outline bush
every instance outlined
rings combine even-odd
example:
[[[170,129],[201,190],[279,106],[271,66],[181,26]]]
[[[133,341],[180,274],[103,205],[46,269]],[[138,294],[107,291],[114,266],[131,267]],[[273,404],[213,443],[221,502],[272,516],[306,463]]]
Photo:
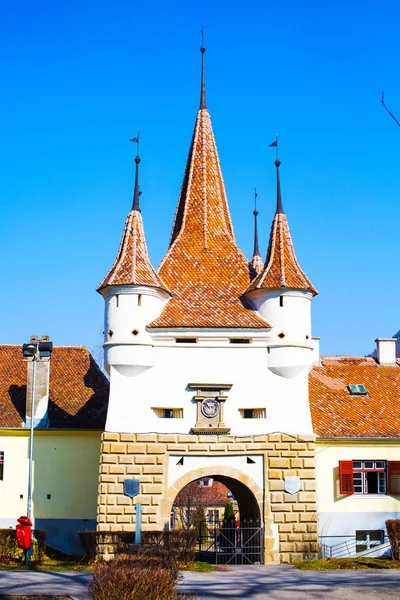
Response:
[[[0,562],[5,563],[22,559],[23,551],[17,545],[15,529],[0,529]],[[47,533],[45,530],[33,529],[32,532],[33,539],[31,561],[41,565],[45,556],[47,547]]]
[[[166,550],[174,553],[175,559],[178,563],[186,565],[194,561],[195,555],[196,540],[194,531],[173,530],[167,531],[144,531],[141,535],[141,544],[140,548],[152,548],[153,554],[155,548]],[[81,545],[89,559],[94,560],[96,556],[97,545],[107,545],[110,553],[117,554],[138,554],[138,547],[134,545],[135,533],[121,531],[111,532],[81,531],[79,534]]]
[[[387,534],[389,538],[392,551],[392,557],[395,561],[400,559],[400,519],[391,519],[386,521]]]
[[[140,562],[129,557],[115,559],[97,564],[91,580],[88,585],[90,597],[94,600],[110,600],[110,598],[117,600],[171,600],[176,598],[176,589],[177,574],[172,570],[155,566],[155,568],[139,566]]]

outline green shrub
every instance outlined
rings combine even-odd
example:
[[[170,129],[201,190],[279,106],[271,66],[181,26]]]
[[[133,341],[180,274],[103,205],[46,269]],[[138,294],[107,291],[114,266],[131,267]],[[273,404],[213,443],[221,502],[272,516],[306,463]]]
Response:
[[[225,521],[235,520],[235,514],[232,502],[230,500],[226,500],[223,519]]]
[[[389,538],[392,551],[392,557],[395,561],[400,559],[400,519],[391,519],[386,521],[387,534]]]
[[[23,550],[17,547],[16,534],[15,529],[0,529],[0,562],[4,564],[13,561],[22,560],[23,554]],[[42,564],[44,558],[46,553],[47,545],[47,533],[45,530],[33,529],[32,532],[33,539],[31,561],[37,564]]]

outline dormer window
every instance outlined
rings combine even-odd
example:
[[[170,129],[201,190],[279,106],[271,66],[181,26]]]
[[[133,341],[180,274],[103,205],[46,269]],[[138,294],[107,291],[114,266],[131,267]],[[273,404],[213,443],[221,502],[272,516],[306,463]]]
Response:
[[[351,396],[352,395],[367,395],[367,391],[364,385],[360,384],[349,384],[348,387]]]

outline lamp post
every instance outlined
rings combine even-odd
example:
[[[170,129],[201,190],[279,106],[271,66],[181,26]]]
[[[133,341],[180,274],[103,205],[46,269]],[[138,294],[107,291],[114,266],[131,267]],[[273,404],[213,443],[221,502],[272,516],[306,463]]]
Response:
[[[50,360],[53,345],[48,336],[42,336],[42,340],[39,340],[37,336],[31,336],[29,344],[23,344],[22,350],[23,354],[27,359],[31,358],[33,364],[32,383],[31,409],[30,432],[29,455],[28,483],[27,502],[27,517],[31,520],[32,510],[33,471],[34,435],[34,423],[35,407],[36,385],[37,361],[46,358]],[[25,563],[29,565],[29,557],[31,553],[31,548],[25,551]]]

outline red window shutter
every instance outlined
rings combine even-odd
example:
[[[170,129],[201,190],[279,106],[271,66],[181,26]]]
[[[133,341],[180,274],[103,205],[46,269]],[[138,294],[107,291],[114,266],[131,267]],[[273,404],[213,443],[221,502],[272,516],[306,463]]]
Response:
[[[400,495],[400,461],[388,461],[387,465],[388,467],[388,493],[394,495]]]
[[[339,473],[340,489],[340,493],[344,495],[352,495],[354,490],[353,481],[353,461],[339,461]]]

